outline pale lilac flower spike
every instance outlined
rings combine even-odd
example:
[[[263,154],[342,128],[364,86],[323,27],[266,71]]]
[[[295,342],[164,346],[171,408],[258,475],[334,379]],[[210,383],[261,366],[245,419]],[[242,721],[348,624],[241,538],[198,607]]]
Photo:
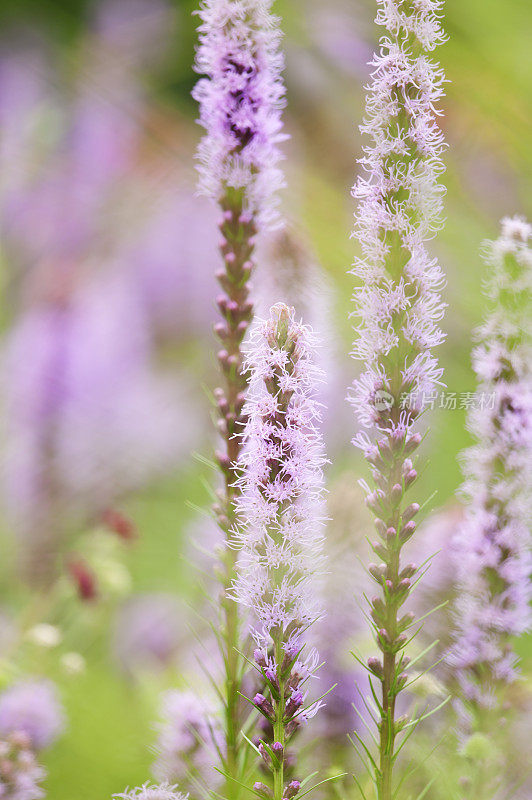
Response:
[[[228,189],[245,190],[247,212],[258,220],[260,225],[276,223],[276,191],[285,184],[278,163],[281,156],[277,145],[287,137],[282,132],[281,112],[284,105],[285,90],[281,77],[283,58],[279,50],[281,35],[278,18],[270,15],[272,0],[203,0],[199,14],[202,21],[199,27],[200,41],[196,59],[196,70],[206,76],[198,81],[193,94],[200,106],[200,123],[207,130],[198,150],[200,178],[200,191],[218,200],[225,195]]]
[[[390,34],[381,40],[381,50],[371,63],[374,68],[366,102],[366,116],[360,130],[372,139],[360,161],[364,171],[353,188],[353,196],[359,200],[354,233],[362,248],[362,257],[354,262],[353,273],[363,284],[353,292],[357,316],[360,320],[352,356],[364,362],[364,372],[354,383],[351,399],[361,425],[366,428],[409,429],[415,415],[406,413],[394,421],[387,412],[387,401],[411,410],[440,382],[442,371],[430,350],[444,341],[444,335],[438,325],[443,316],[445,307],[439,294],[445,279],[436,260],[426,250],[426,241],[432,239],[440,223],[444,190],[438,179],[444,169],[441,154],[444,147],[443,134],[437,125],[435,107],[443,94],[443,72],[424,53],[413,55],[412,44],[430,51],[445,39],[436,14],[443,4],[438,0],[418,0],[407,5],[400,0],[378,0],[379,8],[376,23],[387,28]],[[355,443],[367,453],[369,445],[367,436],[358,436]],[[394,364],[400,371],[398,380],[391,373]]]
[[[246,366],[251,373],[245,412],[248,420],[243,433],[242,475],[239,481],[241,493],[236,504],[240,523],[235,535],[235,544],[240,550],[238,577],[233,589],[235,598],[252,611],[253,635],[260,649],[266,653],[271,646],[272,631],[280,628],[284,631],[293,630],[290,638],[298,645],[300,631],[320,617],[322,610],[316,582],[323,560],[323,483],[322,470],[325,460],[319,429],[320,409],[315,396],[323,374],[315,364],[316,344],[311,330],[295,320],[295,311],[280,303],[272,307],[269,319],[258,323],[251,334]]]
[[[316,400],[317,385],[323,375],[315,365],[316,343],[309,328],[295,321],[295,310],[280,303],[271,308],[269,320],[258,322],[251,335],[246,366],[251,376],[245,410],[247,421],[243,434],[243,448],[239,463],[242,473],[238,482],[241,492],[236,502],[238,522],[233,545],[239,550],[236,580],[233,585],[233,598],[250,610],[251,632],[257,644],[253,658],[264,680],[265,692],[256,694],[252,702],[273,728],[272,757],[268,756],[270,744],[260,741],[259,749],[271,771],[273,780],[273,800],[296,797],[301,784],[296,780],[284,785],[284,764],[287,743],[298,728],[318,711],[320,703],[306,704],[307,682],[317,669],[319,658],[306,639],[307,628],[322,615],[320,576],[323,565],[323,467],[325,460],[319,429],[320,407]],[[262,784],[256,784],[257,794],[263,794]]]
[[[354,381],[350,398],[360,427],[353,443],[362,450],[372,469],[372,486],[363,481],[367,505],[374,514],[377,537],[371,546],[379,561],[367,567],[379,592],[370,600],[372,625],[380,655],[368,658],[371,686],[379,686],[379,757],[373,774],[379,800],[390,800],[396,792],[394,770],[399,739],[409,717],[396,718],[397,696],[408,683],[406,646],[410,638],[413,618],[401,610],[416,582],[417,565],[401,563],[401,548],[414,535],[419,504],[406,499],[418,476],[414,457],[423,437],[414,427],[425,397],[441,382],[442,372],[433,351],[445,339],[439,324],[446,308],[439,295],[445,281],[437,260],[429,253],[427,245],[441,224],[443,187],[438,180],[444,168],[441,156],[445,142],[437,123],[438,105],[443,93],[444,73],[428,55],[446,39],[439,21],[443,0],[377,0],[376,24],[385,27],[372,63],[373,70],[366,98],[366,114],[360,131],[370,139],[359,162],[363,170],[352,191],[358,201],[354,231],[362,252],[351,270],[357,279],[354,316],[358,319],[353,356],[363,363],[362,374]]]
[[[179,792],[176,786],[172,786],[168,783],[164,783],[157,785],[150,785],[147,783],[142,786],[130,790],[128,789],[123,793],[113,795],[114,800],[186,800],[187,796]]]
[[[477,443],[465,454],[463,491],[468,502],[466,518],[456,537],[456,565],[460,587],[456,605],[457,639],[448,657],[455,670],[459,685],[470,711],[501,707],[501,691],[517,677],[516,658],[511,639],[530,629],[532,589],[529,577],[532,572],[530,513],[532,506],[532,299],[532,226],[520,217],[503,219],[501,237],[485,246],[485,259],[491,270],[486,292],[492,309],[477,335],[478,344],[473,353],[473,364],[478,380],[477,395],[469,413],[468,426]]]

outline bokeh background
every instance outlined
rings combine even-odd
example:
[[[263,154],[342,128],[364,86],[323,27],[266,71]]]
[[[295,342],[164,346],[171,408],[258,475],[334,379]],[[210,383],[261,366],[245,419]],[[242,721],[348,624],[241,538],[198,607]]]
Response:
[[[2,0],[0,15],[0,279],[2,487],[0,526],[0,681],[6,686],[20,674],[44,674],[57,680],[68,715],[68,731],[46,757],[48,795],[55,800],[97,800],[149,778],[160,691],[180,684],[190,664],[196,610],[202,606],[201,580],[190,562],[198,563],[216,540],[207,514],[215,475],[208,463],[214,440],[210,416],[210,392],[217,382],[211,325],[215,319],[216,215],[209,202],[195,195],[194,152],[201,133],[190,91],[196,79],[192,68],[197,22],[194,0],[100,0],[99,4],[69,0]],[[269,299],[292,299],[324,338],[323,360],[329,375],[325,429],[331,463],[328,474],[334,512],[353,537],[353,564],[364,519],[356,483],[361,466],[349,443],[355,425],[343,396],[357,366],[349,360],[351,278],[347,273],[357,245],[349,237],[354,204],[349,194],[362,144],[357,128],[363,113],[364,86],[376,34],[373,0],[276,0],[285,33],[287,98],[286,188],[282,199],[288,231],[261,243],[257,292],[263,308]],[[516,213],[532,216],[532,6],[528,0],[448,0],[445,25],[450,40],[437,52],[449,80],[441,123],[448,142],[446,224],[433,246],[447,274],[447,343],[440,349],[449,391],[459,395],[475,388],[470,363],[471,332],[483,314],[481,242],[497,235],[499,218]],[[461,477],[456,455],[470,442],[459,407],[431,414],[430,462],[422,479],[427,491],[438,488],[431,507],[451,505]],[[60,641],[50,644],[34,633],[42,621],[58,629]],[[527,670],[532,666],[532,642],[518,643]],[[349,497],[354,521],[336,496]],[[358,594],[355,568],[351,595]]]

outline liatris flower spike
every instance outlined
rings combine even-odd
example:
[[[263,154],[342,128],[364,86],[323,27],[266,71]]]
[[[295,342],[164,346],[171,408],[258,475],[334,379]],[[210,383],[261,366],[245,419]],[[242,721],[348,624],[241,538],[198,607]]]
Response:
[[[200,106],[200,122],[206,132],[198,151],[201,190],[221,203],[227,213],[233,210],[231,198],[240,206],[247,220],[252,217],[261,228],[275,221],[276,191],[285,183],[278,165],[281,155],[277,145],[287,137],[282,132],[281,110],[284,104],[285,89],[281,77],[283,58],[279,49],[280,37],[279,20],[270,13],[272,0],[204,0],[201,7],[200,44],[197,53],[196,70],[206,76],[199,81],[193,93]]]
[[[473,353],[473,364],[478,380],[475,402],[469,413],[468,426],[478,442],[465,454],[463,491],[468,501],[466,520],[456,536],[456,565],[459,587],[455,609],[458,636],[448,658],[456,676],[461,698],[456,703],[461,720],[462,735],[493,735],[500,727],[502,709],[507,720],[509,710],[505,690],[517,678],[516,661],[511,639],[530,629],[532,590],[529,577],[532,572],[530,517],[532,505],[532,250],[529,245],[532,235],[532,226],[517,217],[503,220],[501,237],[485,247],[485,259],[492,272],[486,287],[491,309],[486,321],[478,332],[479,343]],[[503,770],[495,762],[492,771],[483,769],[481,797],[495,790]]]
[[[371,617],[382,658],[372,657],[367,664],[371,680],[380,682],[382,699],[378,702],[380,756],[373,772],[379,800],[391,800],[397,737],[408,721],[396,718],[396,697],[409,679],[405,671],[408,661],[404,652],[413,620],[399,612],[411,591],[417,567],[400,565],[401,546],[413,535],[419,504],[406,501],[406,494],[418,477],[412,458],[422,439],[414,429],[423,394],[432,391],[443,375],[431,350],[445,339],[438,325],[445,311],[439,293],[444,281],[439,265],[427,252],[426,241],[434,236],[441,213],[443,189],[437,180],[443,169],[441,154],[445,143],[437,126],[435,109],[442,94],[443,73],[426,54],[445,39],[438,18],[442,0],[378,0],[377,24],[386,29],[373,62],[374,69],[366,103],[366,117],[360,131],[372,138],[360,161],[364,170],[352,192],[359,201],[355,229],[363,254],[355,263],[353,273],[363,283],[353,293],[359,324],[353,355],[364,362],[364,371],[354,383],[351,400],[361,426],[367,430],[354,437],[371,466],[375,488],[365,485],[368,506],[375,515],[378,538],[372,546],[380,561],[368,568],[381,593],[371,601]]]
[[[272,775],[272,788],[258,783],[254,788],[258,797],[273,796],[274,800],[286,800],[298,795],[300,784],[295,780],[285,785],[286,747],[292,735],[303,721],[314,716],[320,703],[306,704],[308,681],[317,668],[317,654],[311,649],[305,653],[305,635],[308,628],[321,614],[319,575],[322,567],[323,507],[322,469],[325,461],[319,428],[319,407],[315,398],[321,373],[315,365],[315,343],[310,329],[295,321],[294,310],[280,303],[271,309],[269,319],[258,324],[252,334],[247,364],[251,377],[245,412],[247,418],[239,467],[243,471],[237,483],[241,492],[237,502],[238,520],[234,543],[240,553],[233,593],[236,600],[250,610],[252,631],[256,644],[254,659],[268,689],[255,695],[252,702],[272,727],[272,740],[259,742],[259,750]]]
[[[272,0],[204,0],[201,6],[200,43],[197,53],[196,70],[203,75],[193,93],[200,106],[200,122],[206,132],[198,151],[201,190],[216,201],[221,211],[220,230],[220,249],[224,266],[215,274],[223,292],[216,300],[222,319],[214,327],[221,344],[217,359],[226,384],[214,392],[223,447],[216,455],[225,482],[214,510],[225,540],[220,573],[223,593],[220,647],[225,667],[225,752],[222,766],[228,777],[226,795],[231,798],[238,790],[243,705],[239,696],[244,664],[240,656],[240,625],[237,606],[226,596],[234,577],[236,552],[228,545],[235,522],[234,502],[239,492],[235,468],[240,452],[240,435],[245,420],[243,409],[247,384],[242,364],[242,342],[253,316],[249,282],[254,267],[253,260],[257,234],[275,223],[276,191],[283,183],[278,166],[280,155],[278,146],[283,137],[281,130],[281,110],[284,103],[284,88],[281,78],[283,59],[279,51],[280,31],[278,21],[270,12]]]

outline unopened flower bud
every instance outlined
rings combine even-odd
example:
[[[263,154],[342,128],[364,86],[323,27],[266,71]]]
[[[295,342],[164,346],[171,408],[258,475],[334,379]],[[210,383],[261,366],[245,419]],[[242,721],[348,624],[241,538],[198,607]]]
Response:
[[[411,503],[405,510],[402,515],[402,522],[405,523],[409,522],[420,510],[420,506],[416,503]]]
[[[412,469],[406,475],[404,479],[405,487],[409,487],[414,483],[417,478],[417,474],[416,470]]]
[[[254,704],[267,718],[271,718],[273,714],[273,708],[271,703],[260,693],[258,693],[254,696],[253,701]]]
[[[285,788],[284,793],[284,797],[286,800],[290,800],[296,796],[299,793],[301,786],[300,782],[297,780],[292,780]]]
[[[292,717],[296,712],[302,705],[304,700],[303,693],[297,691],[292,694],[286,705],[285,712],[285,716],[288,718]]]
[[[391,499],[393,504],[396,505],[400,502],[403,494],[403,487],[399,484],[395,484],[391,490]]]
[[[416,529],[416,523],[410,520],[401,530],[399,536],[401,543],[404,543],[410,539],[414,533]]]
[[[228,333],[226,325],[222,322],[217,322],[213,327],[214,332],[217,337],[222,341],[228,338]]]
[[[422,439],[421,435],[418,433],[414,433],[408,437],[405,443],[404,452],[405,454],[409,454],[413,452],[417,449],[421,443]]]
[[[253,786],[253,790],[254,790],[256,794],[263,798],[272,798],[272,793],[269,787],[267,787],[264,783],[260,782],[255,782]]]
[[[284,756],[284,750],[283,745],[279,742],[274,742],[271,746],[272,752],[280,764],[283,760]]]
[[[368,658],[367,663],[368,667],[374,675],[380,678],[383,674],[383,666],[381,661],[378,657],[372,656]]]
[[[408,676],[407,673],[402,673],[398,676],[397,681],[397,686],[398,690],[401,690],[406,684],[408,680]]]

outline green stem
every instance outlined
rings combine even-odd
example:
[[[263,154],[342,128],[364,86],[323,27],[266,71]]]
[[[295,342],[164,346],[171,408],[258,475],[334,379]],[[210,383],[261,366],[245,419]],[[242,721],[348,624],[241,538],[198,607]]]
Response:
[[[286,687],[285,682],[280,675],[280,668],[278,668],[279,682],[279,698],[274,705],[275,712],[274,731],[274,742],[281,743],[283,750],[282,756],[277,763],[273,763],[273,800],[283,800],[284,790],[284,752],[286,744],[286,735],[284,718],[285,710]],[[276,664],[282,664],[284,651],[279,636],[274,645]]]
[[[225,788],[225,797],[234,800],[240,796],[241,740],[239,734],[242,726],[244,711],[240,696],[243,661],[239,653],[241,649],[239,612],[237,604],[227,596],[234,582],[237,554],[231,544],[236,519],[235,502],[238,492],[235,482],[237,478],[236,467],[241,449],[240,434],[244,422],[243,411],[247,382],[243,369],[242,343],[247,327],[253,316],[253,307],[248,298],[249,292],[248,282],[251,272],[255,230],[254,221],[243,214],[243,197],[241,192],[228,190],[220,205],[223,215],[219,228],[223,238],[220,248],[225,268],[216,275],[224,293],[217,300],[222,319],[214,328],[221,342],[218,359],[226,386],[215,391],[223,449],[216,454],[225,484],[218,494],[219,500],[215,507],[216,518],[224,536],[221,582],[222,588],[221,650],[225,667],[225,736],[226,750],[223,766],[228,776]]]

